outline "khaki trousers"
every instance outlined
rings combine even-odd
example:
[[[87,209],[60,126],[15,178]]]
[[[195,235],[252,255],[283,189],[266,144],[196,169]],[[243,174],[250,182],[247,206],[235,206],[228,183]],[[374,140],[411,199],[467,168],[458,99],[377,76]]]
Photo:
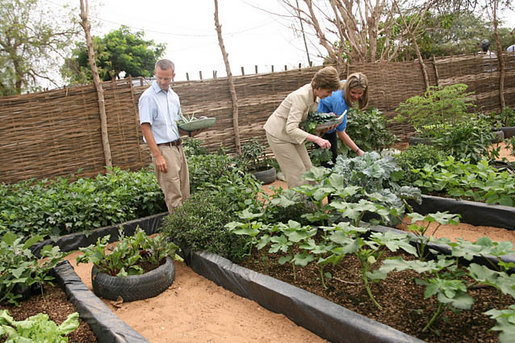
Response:
[[[166,161],[168,171],[166,173],[158,171],[154,158],[153,160],[154,170],[160,187],[164,194],[167,207],[169,212],[175,208],[181,206],[184,200],[190,196],[190,190],[189,175],[187,163],[183,150],[182,145],[177,146],[158,146],[159,149]]]
[[[307,150],[304,144],[294,144],[277,138],[267,133],[267,139],[270,146],[280,167],[282,172],[285,176],[289,189],[307,183],[307,181],[301,180],[302,175],[307,172],[313,167]]]

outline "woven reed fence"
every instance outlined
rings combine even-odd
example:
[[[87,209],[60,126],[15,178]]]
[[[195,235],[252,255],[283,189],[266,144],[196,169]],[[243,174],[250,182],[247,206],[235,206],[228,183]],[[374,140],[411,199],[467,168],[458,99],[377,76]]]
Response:
[[[0,182],[10,183],[31,178],[43,179],[74,174],[78,176],[91,176],[105,172],[98,105],[94,86],[89,85],[18,96],[0,97]],[[288,93],[309,82],[314,74],[321,66],[302,69],[255,75],[239,76],[234,78],[238,98],[240,139],[243,143],[253,136],[266,146],[266,140],[262,126],[266,120]],[[114,82],[104,83],[108,130],[113,165],[125,169],[137,170],[151,163],[149,151],[143,142],[138,120],[137,103],[140,95],[149,85],[134,87],[131,78]],[[212,80],[176,82],[173,87],[180,97],[183,112],[217,118],[216,125],[197,136],[211,152],[222,145],[234,153],[234,131],[232,125],[232,105],[226,77]],[[425,62],[431,85],[468,84],[480,111],[496,111],[500,109],[499,90],[499,74],[495,60],[485,62],[482,56],[460,56],[438,59]],[[341,75],[342,79],[351,73],[359,71],[365,73],[369,79],[370,105],[379,109],[390,119],[397,105],[411,96],[423,94],[425,90],[421,66],[416,62],[399,62],[349,65]],[[507,105],[513,107],[515,103],[515,55],[506,56],[505,99]],[[402,140],[406,140],[413,132],[407,124],[391,124],[388,128]]]

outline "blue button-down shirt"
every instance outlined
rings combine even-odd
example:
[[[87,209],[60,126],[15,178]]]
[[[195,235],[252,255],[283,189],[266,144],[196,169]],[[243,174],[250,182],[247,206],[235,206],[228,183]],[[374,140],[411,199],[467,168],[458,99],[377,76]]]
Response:
[[[318,111],[324,113],[328,113],[332,112],[339,116],[350,108],[346,103],[343,96],[343,90],[337,90],[332,93],[332,95],[320,100]],[[329,133],[336,131],[341,131],[339,132],[345,131],[347,122],[347,114],[345,114],[343,122],[339,124],[336,128],[328,132]]]
[[[178,95],[170,88],[166,91],[162,90],[157,83],[157,81],[153,81],[151,87],[145,90],[139,100],[139,108],[140,124],[146,123],[150,123],[152,133],[157,144],[165,143],[177,140],[180,136],[176,123],[176,121],[181,119],[180,115],[181,111],[180,103]]]

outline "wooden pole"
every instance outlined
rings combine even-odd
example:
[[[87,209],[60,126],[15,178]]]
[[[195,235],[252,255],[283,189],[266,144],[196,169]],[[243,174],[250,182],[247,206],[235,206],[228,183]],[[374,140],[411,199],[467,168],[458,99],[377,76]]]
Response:
[[[221,29],[218,18],[218,1],[214,0],[215,9],[214,16],[215,26],[217,33],[219,44],[224,61],[226,69],[230,92],[232,101],[233,113],[233,123],[234,135],[236,151],[241,155],[241,147],[239,130],[238,115],[238,111],[237,96],[236,92],[233,78],[228,57],[223,41]],[[243,73],[243,66],[242,71]]]
[[[103,147],[106,166],[112,168],[112,159],[108,135],[107,124],[107,117],[105,109],[105,104],[104,93],[101,81],[100,80],[98,70],[96,65],[95,56],[91,34],[90,32],[91,26],[88,19],[88,15],[89,9],[88,0],[80,0],[81,20],[81,25],[85,32],[88,50],[88,57],[93,77],[94,84],[97,92],[98,103],[100,115],[102,143]]]

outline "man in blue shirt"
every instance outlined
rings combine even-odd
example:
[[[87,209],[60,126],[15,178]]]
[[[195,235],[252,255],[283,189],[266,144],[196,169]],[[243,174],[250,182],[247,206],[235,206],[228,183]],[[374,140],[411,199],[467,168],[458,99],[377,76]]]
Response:
[[[144,139],[151,151],[153,164],[158,182],[164,194],[167,207],[169,211],[182,205],[183,201],[190,196],[190,189],[188,168],[186,158],[183,151],[179,131],[176,122],[181,119],[181,110],[179,96],[169,87],[175,76],[173,62],[163,58],[155,64],[155,79],[151,85],[141,96],[139,100],[139,109],[140,123]]]

